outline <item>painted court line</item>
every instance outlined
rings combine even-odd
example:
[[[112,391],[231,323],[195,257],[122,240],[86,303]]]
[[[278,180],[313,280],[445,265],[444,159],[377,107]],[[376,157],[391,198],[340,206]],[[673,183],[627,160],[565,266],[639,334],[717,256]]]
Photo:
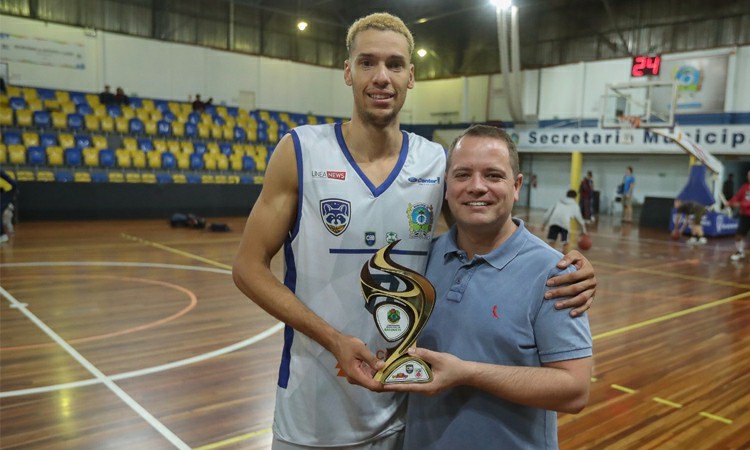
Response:
[[[161,244],[137,237],[123,233],[121,233],[121,236],[126,239],[132,240],[147,245],[192,259],[200,261],[208,264],[227,269],[231,271],[232,267],[228,265],[221,263],[196,255]]]
[[[0,293],[42,331],[61,346],[65,351],[109,389],[148,423],[177,448],[181,449],[190,450],[189,446],[181,440],[124,391],[86,359],[42,321],[32,313],[8,292],[0,286]]]

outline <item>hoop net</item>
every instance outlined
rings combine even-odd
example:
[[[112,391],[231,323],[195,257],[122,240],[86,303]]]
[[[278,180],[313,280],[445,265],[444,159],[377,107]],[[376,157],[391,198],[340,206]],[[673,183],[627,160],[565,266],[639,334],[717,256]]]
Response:
[[[626,144],[633,144],[633,130],[639,128],[641,124],[641,118],[638,116],[628,116],[624,115],[617,118],[617,119],[620,124],[621,130],[620,134],[622,139],[622,142]]]

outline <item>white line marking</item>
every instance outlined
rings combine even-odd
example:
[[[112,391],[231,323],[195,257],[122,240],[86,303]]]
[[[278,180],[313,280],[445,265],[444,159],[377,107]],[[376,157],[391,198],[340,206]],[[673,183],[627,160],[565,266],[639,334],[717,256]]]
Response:
[[[176,447],[180,449],[190,450],[189,446],[181,440],[124,391],[86,359],[42,321],[26,308],[8,292],[0,286],[0,293],[8,299],[11,304],[16,306],[22,313],[93,375],[147,422]]]

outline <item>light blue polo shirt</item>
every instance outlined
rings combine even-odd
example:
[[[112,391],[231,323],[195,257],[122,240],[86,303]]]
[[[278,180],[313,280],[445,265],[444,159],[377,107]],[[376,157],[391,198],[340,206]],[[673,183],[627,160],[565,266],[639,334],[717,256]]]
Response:
[[[456,228],[438,238],[433,244],[426,276],[435,285],[437,296],[434,310],[416,344],[420,347],[449,353],[465,360],[503,365],[538,367],[545,363],[592,356],[592,343],[587,315],[571,318],[568,310],[555,310],[553,301],[543,299],[547,278],[574,270],[560,270],[555,267],[562,255],[527,230],[520,219],[513,219],[519,228],[499,247],[487,255],[477,255],[471,260],[456,246]],[[556,412],[511,403],[474,388],[461,386],[432,397],[410,394],[407,415],[405,449],[554,449],[558,447]]]

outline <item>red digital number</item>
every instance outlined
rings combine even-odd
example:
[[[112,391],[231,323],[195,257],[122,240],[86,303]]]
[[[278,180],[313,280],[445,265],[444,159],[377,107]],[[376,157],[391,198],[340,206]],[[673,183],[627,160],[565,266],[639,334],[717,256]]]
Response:
[[[633,57],[631,69],[631,77],[641,77],[649,75],[658,75],[659,73],[661,59],[659,54],[655,56],[639,56]]]

